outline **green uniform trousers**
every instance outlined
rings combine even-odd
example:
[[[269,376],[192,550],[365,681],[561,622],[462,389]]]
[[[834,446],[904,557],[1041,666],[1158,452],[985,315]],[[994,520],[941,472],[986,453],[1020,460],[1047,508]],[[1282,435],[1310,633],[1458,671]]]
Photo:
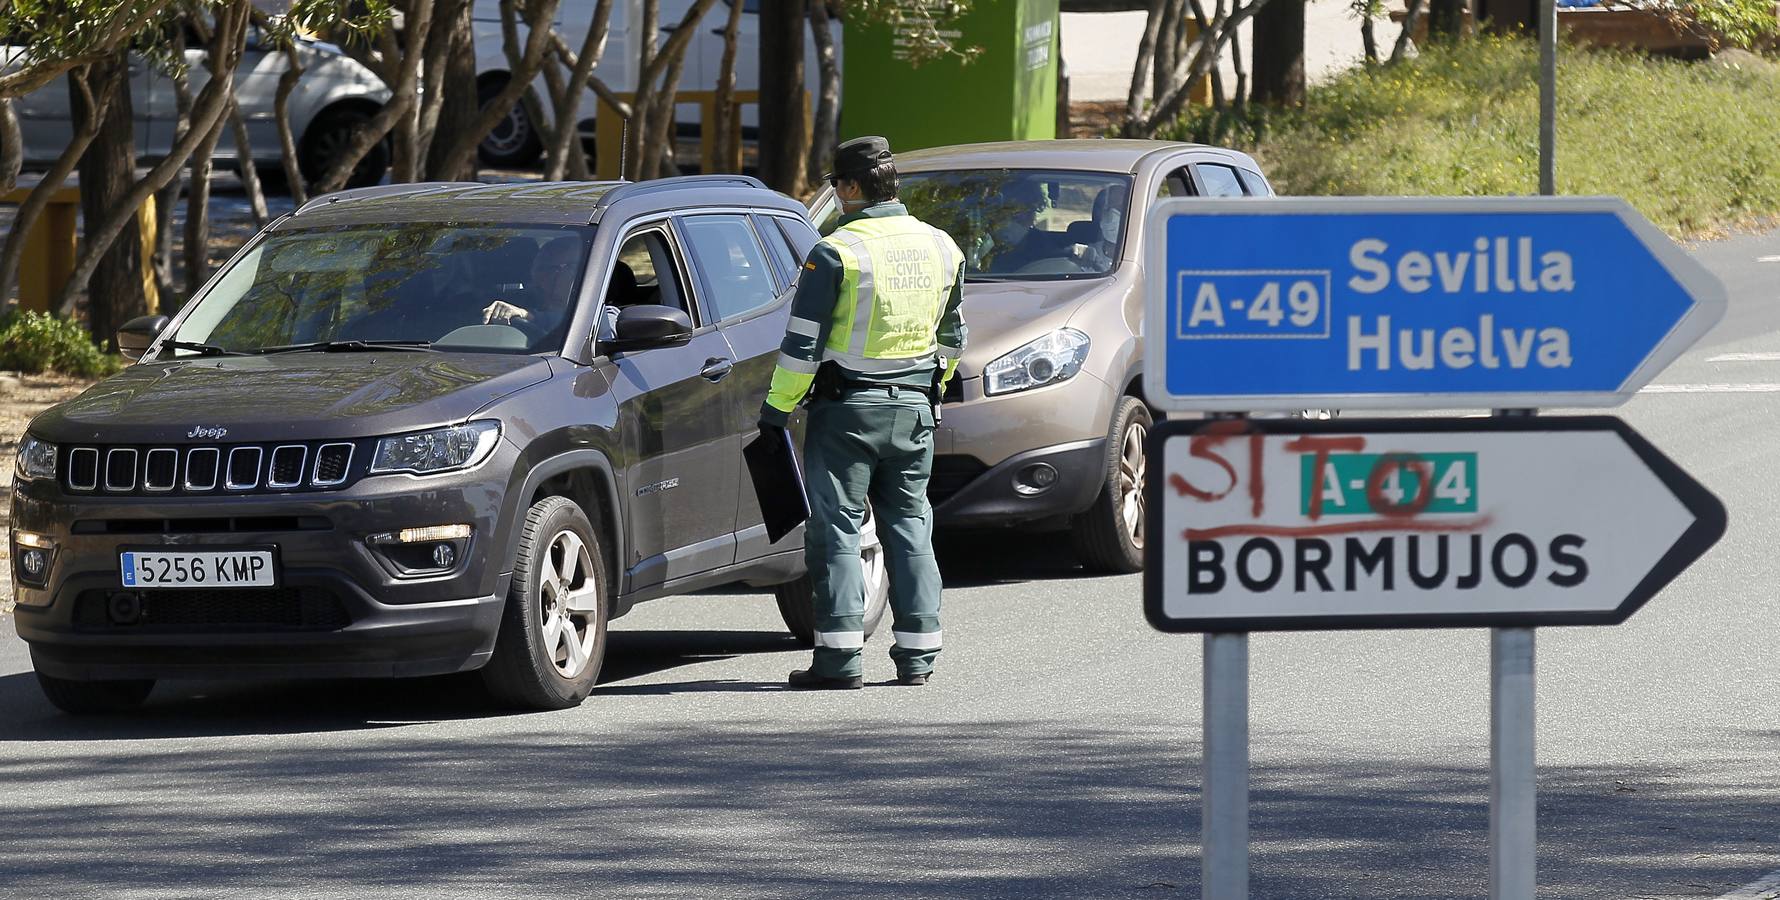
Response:
[[[886,558],[895,643],[890,652],[900,674],[928,673],[940,648],[941,578],[932,548],[932,512],[925,494],[933,462],[934,415],[927,394],[915,388],[847,388],[840,399],[819,399],[811,409],[805,443],[805,469],[812,515],[805,532],[806,561],[813,580],[816,634],[812,671],[827,678],[860,675],[865,587],[859,539],[868,499]]]

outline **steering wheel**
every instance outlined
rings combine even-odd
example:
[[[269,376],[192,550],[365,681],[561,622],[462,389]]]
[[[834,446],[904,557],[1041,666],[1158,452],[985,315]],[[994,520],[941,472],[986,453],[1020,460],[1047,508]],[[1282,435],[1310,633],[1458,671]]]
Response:
[[[1052,257],[1033,261],[1015,270],[1013,274],[1024,275],[1078,274],[1087,271],[1078,263],[1069,257]]]

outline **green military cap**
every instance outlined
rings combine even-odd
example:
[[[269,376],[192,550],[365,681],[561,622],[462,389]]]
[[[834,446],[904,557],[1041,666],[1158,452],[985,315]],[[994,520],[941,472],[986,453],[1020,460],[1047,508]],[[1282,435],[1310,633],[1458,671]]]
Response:
[[[884,163],[892,161],[892,156],[887,139],[881,136],[865,136],[845,141],[835,148],[832,172],[825,176],[825,181],[839,177],[846,178],[863,174]]]

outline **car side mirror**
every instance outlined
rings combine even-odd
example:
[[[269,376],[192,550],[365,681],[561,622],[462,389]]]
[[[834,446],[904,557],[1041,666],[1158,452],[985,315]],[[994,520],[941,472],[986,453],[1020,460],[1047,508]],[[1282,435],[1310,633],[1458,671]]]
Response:
[[[115,336],[116,345],[121,355],[132,362],[137,361],[171,320],[166,315],[149,315],[138,317],[128,321],[119,328]]]
[[[679,308],[660,305],[636,305],[621,309],[617,319],[614,339],[606,342],[608,352],[630,351],[684,345],[690,341],[693,329],[692,323],[687,313]]]

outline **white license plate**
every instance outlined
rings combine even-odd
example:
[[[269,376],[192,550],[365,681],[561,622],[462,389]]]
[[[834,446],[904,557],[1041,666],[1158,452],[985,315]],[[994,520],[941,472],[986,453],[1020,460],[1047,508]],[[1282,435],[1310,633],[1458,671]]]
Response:
[[[245,550],[241,551],[199,551],[187,552],[125,551],[120,554],[122,586],[141,588],[161,587],[204,588],[276,587],[273,552],[269,550]]]

